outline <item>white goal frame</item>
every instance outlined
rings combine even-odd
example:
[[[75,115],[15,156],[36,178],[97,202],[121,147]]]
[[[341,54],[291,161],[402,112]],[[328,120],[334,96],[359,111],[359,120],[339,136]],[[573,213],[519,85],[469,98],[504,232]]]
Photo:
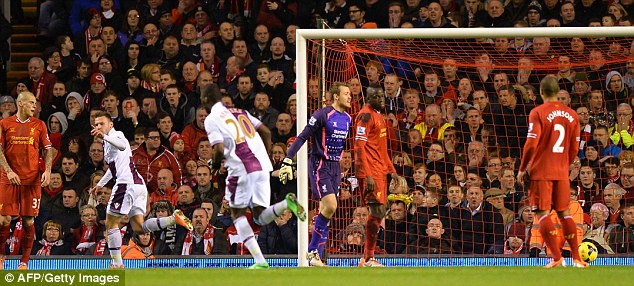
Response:
[[[436,39],[447,38],[493,38],[504,37],[513,38],[519,36],[528,38],[537,37],[628,37],[634,37],[634,27],[587,27],[527,28],[426,28],[398,29],[296,29],[296,37],[297,115],[296,124],[298,135],[307,123],[307,119],[310,115],[308,111],[307,90],[308,79],[307,68],[307,41],[317,39],[411,39],[432,38]],[[297,181],[298,199],[304,206],[308,206],[308,197],[311,192],[307,186],[309,186],[308,171],[308,157],[307,146],[302,146],[297,155]],[[308,266],[305,255],[308,248],[308,222],[298,221],[298,266],[303,267]]]

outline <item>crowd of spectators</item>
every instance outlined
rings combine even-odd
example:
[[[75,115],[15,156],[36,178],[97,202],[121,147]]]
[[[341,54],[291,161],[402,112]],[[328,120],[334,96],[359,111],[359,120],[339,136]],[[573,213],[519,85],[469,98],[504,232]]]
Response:
[[[40,255],[108,255],[104,233],[105,209],[112,185],[92,194],[87,191],[104,175],[103,144],[89,135],[96,111],[108,111],[116,129],[124,132],[133,149],[133,161],[149,187],[148,217],[163,217],[180,208],[195,224],[192,232],[176,227],[144,235],[133,235],[125,220],[120,224],[126,246],[122,251],[124,258],[149,258],[159,255],[247,254],[232,223],[224,191],[226,169],[214,172],[207,166],[213,152],[203,124],[211,106],[199,91],[214,83],[224,92],[223,103],[248,110],[271,129],[274,144],[269,154],[276,170],[271,173],[272,201],[279,201],[288,193],[297,191],[293,183],[281,185],[276,174],[296,131],[295,29],[315,27],[317,19],[324,19],[330,28],[528,27],[632,25],[633,1],[605,2],[594,0],[574,2],[512,0],[506,3],[496,0],[439,1],[305,1],[103,0],[46,0],[41,5],[37,32],[46,46],[42,56],[29,60],[27,77],[20,79],[8,95],[0,98],[2,117],[15,113],[15,96],[23,91],[32,91],[39,101],[38,117],[47,123],[52,143],[59,151],[49,186],[43,189],[40,215],[36,219],[38,244],[32,251]],[[634,185],[632,99],[634,88],[634,62],[631,39],[571,38],[573,39],[521,38],[478,39],[473,54],[435,57],[436,65],[419,65],[384,56],[360,55],[355,63],[359,74],[347,79],[353,95],[352,117],[363,104],[364,89],[376,84],[385,90],[389,145],[395,167],[405,179],[391,182],[389,214],[380,228],[378,247],[387,254],[528,254],[535,256],[548,252],[538,233],[533,211],[526,204],[527,189],[514,181],[532,107],[540,104],[539,81],[550,72],[561,78],[561,102],[578,111],[581,127],[581,152],[570,167],[572,211],[584,240],[594,241],[603,253],[634,253]],[[337,213],[332,221],[329,250],[334,253],[362,253],[368,209],[361,204],[351,151],[344,151],[341,162],[342,180]],[[297,253],[297,218],[287,212],[273,223],[256,230],[261,249],[267,254]],[[13,237],[7,241],[8,253],[18,254],[21,221],[12,222]],[[307,89],[311,100],[323,99],[318,77],[310,77]]]

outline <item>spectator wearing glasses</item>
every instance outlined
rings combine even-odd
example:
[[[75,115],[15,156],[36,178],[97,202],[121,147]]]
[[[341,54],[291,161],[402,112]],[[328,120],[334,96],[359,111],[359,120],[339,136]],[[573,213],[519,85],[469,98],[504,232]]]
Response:
[[[73,253],[70,251],[69,244],[64,244],[62,228],[60,224],[52,220],[48,220],[44,225],[44,228],[42,234],[42,239],[34,244],[32,249],[31,254],[37,256],[64,255],[70,255]]]
[[[163,168],[168,168],[173,172],[175,185],[181,186],[181,168],[174,154],[165,147],[160,145],[160,132],[154,127],[146,129],[145,136],[145,142],[132,152],[133,156],[133,160],[139,173],[144,179],[148,187],[148,190],[153,190],[158,188],[157,180],[159,170]]]
[[[620,103],[617,108],[617,122],[614,126],[609,128],[608,133],[612,142],[616,145],[624,149],[628,148],[634,144],[634,125],[632,122],[632,109],[629,104],[625,103]]]

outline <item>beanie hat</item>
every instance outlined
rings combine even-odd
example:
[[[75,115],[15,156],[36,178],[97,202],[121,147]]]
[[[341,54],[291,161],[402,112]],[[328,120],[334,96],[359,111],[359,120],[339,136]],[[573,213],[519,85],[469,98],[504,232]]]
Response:
[[[90,79],[90,85],[92,85],[99,82],[104,83],[102,84],[106,85],[106,81],[104,75],[100,73],[93,73]]]
[[[176,140],[181,139],[182,141],[182,136],[179,134],[175,132],[172,132],[171,136],[169,138],[170,146],[173,150]]]
[[[524,242],[526,239],[526,225],[523,223],[515,223],[510,226],[510,227],[508,231],[507,237],[517,237],[523,240]]]
[[[535,10],[541,15],[542,13],[542,8],[538,1],[532,1],[528,6],[528,10],[526,11]]]

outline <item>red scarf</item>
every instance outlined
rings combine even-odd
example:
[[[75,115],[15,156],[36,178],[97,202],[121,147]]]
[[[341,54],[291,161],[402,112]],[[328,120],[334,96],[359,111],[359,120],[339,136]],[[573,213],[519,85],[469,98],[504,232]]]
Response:
[[[219,68],[220,66],[219,61],[217,57],[213,57],[215,58],[210,66],[205,65],[205,64],[202,58],[200,59],[198,64],[197,65],[197,70],[202,71],[206,70],[210,71],[214,80],[214,82],[217,82],[217,79],[219,75]]]
[[[142,81],[141,82],[141,86],[146,89],[154,93],[157,93],[161,91],[160,86],[158,83],[153,85],[153,84],[144,80]]]
[[[204,249],[205,255],[209,255],[213,253],[214,227],[208,224],[203,235],[204,243]],[[190,255],[193,245],[194,235],[194,231],[189,231],[186,236],[183,243],[183,247],[181,255]]]
[[[50,187],[46,187],[42,189],[48,194],[50,198],[54,198],[61,190],[62,192],[63,186],[61,186],[56,189],[50,189]]]
[[[103,256],[107,242],[106,243],[106,238],[105,238],[101,240],[96,244],[94,252],[94,256]]]
[[[89,227],[82,225],[81,232],[81,236],[79,242],[79,243],[88,242],[95,242],[96,236],[97,226],[93,226]]]
[[[518,249],[514,250],[508,248],[508,242],[505,242],[504,249],[504,254],[520,254],[524,247],[524,243],[522,243],[522,244]]]
[[[36,255],[39,256],[49,256],[50,254],[50,252],[53,246],[59,246],[63,245],[63,241],[61,240],[50,242],[45,239],[43,239],[39,242],[44,245],[43,246],[40,250],[38,250]]]
[[[16,223],[15,227],[11,236],[7,241],[9,245],[9,251],[8,255],[18,255],[21,249],[20,244],[23,232],[23,227],[21,218],[20,217]]]
[[[237,78],[245,72],[244,68],[243,70],[241,70],[234,76],[226,75],[226,78],[225,79],[227,83],[231,83],[233,80]]]
[[[86,47],[86,51],[89,51],[89,43],[94,39],[100,38],[102,32],[102,28],[101,25],[98,29],[98,31],[97,35],[91,35],[89,32],[90,29],[88,27],[85,32],[85,37],[86,41],[85,43]]]

